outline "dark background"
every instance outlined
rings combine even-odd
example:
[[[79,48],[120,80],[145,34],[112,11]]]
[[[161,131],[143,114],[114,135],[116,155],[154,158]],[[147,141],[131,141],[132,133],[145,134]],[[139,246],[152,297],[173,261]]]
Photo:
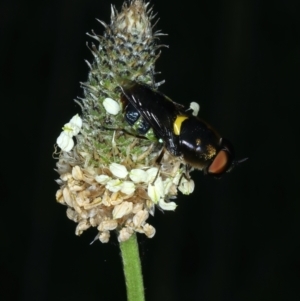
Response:
[[[200,116],[209,122],[234,144],[238,158],[249,157],[248,161],[220,180],[207,177],[198,172],[192,174],[196,184],[195,192],[189,197],[179,196],[177,212],[157,213],[151,221],[158,231],[152,240],[139,236],[147,300],[218,300],[300,300],[300,253],[299,144],[299,126],[300,2],[283,0],[270,2],[257,0],[215,1],[157,1],[152,1],[160,19],[157,28],[169,34],[160,41],[170,47],[164,50],[156,69],[163,73],[156,80],[167,79],[161,90],[177,102],[187,103],[197,101],[201,104]],[[96,243],[89,245],[97,232],[92,228],[80,237],[74,235],[76,224],[66,218],[66,208],[55,202],[56,182],[55,161],[52,157],[53,146],[63,126],[80,109],[72,100],[83,93],[78,82],[86,80],[88,71],[84,59],[93,60],[85,42],[92,40],[84,34],[92,29],[101,35],[103,28],[94,18],[109,22],[110,0],[17,1],[0,1],[1,139],[1,226],[0,299],[4,301],[22,300],[103,300],[126,300],[119,247],[115,236],[106,244]],[[119,10],[123,1],[115,0],[114,3]]]

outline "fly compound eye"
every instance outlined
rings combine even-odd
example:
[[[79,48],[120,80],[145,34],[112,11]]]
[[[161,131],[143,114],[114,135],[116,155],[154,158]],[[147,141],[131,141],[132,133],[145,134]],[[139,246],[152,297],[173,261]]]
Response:
[[[229,158],[228,152],[225,150],[220,150],[216,156],[213,161],[208,168],[208,173],[217,175],[221,174],[226,171],[228,164],[230,159]]]
[[[210,174],[214,175],[219,176],[226,172],[228,172],[232,169],[234,161],[234,150],[232,144],[227,139],[223,138],[221,138],[220,143],[221,148],[208,168],[207,172]]]

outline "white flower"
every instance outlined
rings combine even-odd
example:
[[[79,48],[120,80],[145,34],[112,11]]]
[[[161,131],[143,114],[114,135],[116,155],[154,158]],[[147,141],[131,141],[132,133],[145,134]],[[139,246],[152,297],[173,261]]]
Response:
[[[95,177],[95,179],[98,183],[102,184],[106,184],[111,178],[109,176],[105,175],[99,175]]]
[[[200,108],[199,104],[195,102],[191,102],[190,104],[190,108],[193,112],[192,114],[193,116],[197,116],[199,112]]]
[[[132,169],[130,172],[129,176],[132,181],[136,183],[143,183],[147,182],[148,175],[144,170],[140,169]]]
[[[56,142],[59,147],[64,151],[68,152],[72,149],[74,145],[74,141],[73,141],[72,137],[70,137],[67,133],[63,131],[57,139]]]
[[[155,189],[155,186],[153,184],[149,184],[148,186],[148,190],[147,192],[152,201],[156,204],[158,203],[160,197],[159,193],[158,195]]]
[[[155,234],[156,232],[155,228],[147,223],[143,226],[143,229],[145,234],[148,238],[152,238]]]
[[[79,181],[83,180],[83,174],[81,168],[77,165],[78,166],[74,166],[72,169],[72,176],[75,180],[79,180]]]
[[[175,210],[177,206],[176,203],[172,202],[165,202],[165,201],[162,197],[159,201],[159,206],[164,210],[174,211]]]
[[[158,177],[154,184],[149,183],[148,188],[148,194],[152,201],[156,204],[158,203],[160,199],[164,197],[164,190],[163,183],[161,177]]]
[[[106,231],[102,232],[99,236],[99,240],[103,243],[107,243],[109,240],[110,236],[110,232],[109,231]]]
[[[133,218],[133,223],[135,227],[141,227],[139,226],[144,225],[146,220],[148,219],[149,215],[148,211],[146,210],[139,210],[141,211],[137,212]]]
[[[73,126],[77,126],[78,130],[79,128],[78,132],[75,132],[74,135],[77,135],[82,126],[82,120],[78,114],[76,114],[76,115],[72,117],[69,123],[73,125]]]
[[[182,178],[182,179],[178,188],[182,193],[186,195],[191,194],[194,190],[195,185],[193,180],[192,179],[188,180],[186,178]]]
[[[106,110],[109,114],[116,115],[118,114],[121,108],[118,102],[110,98],[105,98],[103,102],[103,105]]]
[[[129,239],[133,233],[133,230],[130,228],[125,227],[123,228],[119,231],[118,241],[121,242],[125,241]]]
[[[118,224],[116,220],[105,220],[100,223],[100,225],[96,228],[100,231],[106,231],[113,230],[117,228]]]
[[[125,166],[120,164],[115,163],[111,163],[113,164],[110,164],[109,168],[113,175],[119,178],[126,178],[126,177],[128,174],[128,172]]]
[[[145,182],[149,183],[153,182],[153,181],[157,175],[158,171],[158,168],[154,167],[152,168],[151,168],[146,171],[147,175],[147,181]]]
[[[121,190],[122,186],[122,181],[121,181],[118,179],[113,179],[109,181],[108,180],[106,187],[109,191],[113,192],[117,192],[117,191]]]
[[[113,219],[117,219],[122,217],[132,212],[133,204],[134,203],[125,201],[120,204],[115,206],[112,213],[113,217]]]
[[[70,136],[71,137],[76,136],[79,132],[82,126],[82,120],[77,113],[75,116],[73,116],[69,122],[70,123],[65,124],[63,128],[64,132],[68,133]]]
[[[133,182],[129,181],[124,181],[122,185],[121,192],[124,193],[128,195],[132,194],[135,190],[135,186]]]
[[[57,139],[57,144],[62,150],[67,152],[71,150],[73,148],[74,144],[72,137],[77,135],[79,132],[82,126],[82,120],[77,113],[75,116],[73,116],[69,123],[65,124],[63,128],[63,131]]]
[[[164,183],[161,178],[162,177],[158,177],[154,184],[154,185],[150,183],[148,186],[148,194],[151,199],[154,203],[159,205],[163,210],[175,210],[177,206],[174,202],[165,202],[164,198],[165,196],[165,189],[169,189],[171,184],[172,184],[171,180],[169,181],[165,180]]]
[[[80,235],[87,229],[90,228],[90,225],[87,220],[83,220],[79,222],[76,228],[75,233],[75,234],[79,236]]]

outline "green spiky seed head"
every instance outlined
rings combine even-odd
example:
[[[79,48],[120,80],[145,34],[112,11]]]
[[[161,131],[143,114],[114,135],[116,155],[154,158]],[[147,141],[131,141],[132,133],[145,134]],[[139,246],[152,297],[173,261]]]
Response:
[[[82,110],[82,116],[76,115],[64,126],[57,143],[61,150],[58,157],[57,168],[60,178],[57,182],[61,186],[56,195],[57,202],[67,206],[67,216],[78,224],[76,230],[77,236],[90,227],[98,228],[98,237],[102,242],[108,242],[112,229],[117,231],[119,241],[127,240],[134,231],[153,237],[156,230],[146,222],[150,214],[154,214],[155,205],[165,210],[174,210],[177,205],[169,200],[176,197],[178,189],[186,194],[192,193],[194,186],[193,181],[181,177],[185,166],[180,157],[174,157],[166,151],[159,167],[155,161],[164,146],[158,141],[153,132],[149,131],[144,140],[136,136],[135,127],[129,126],[124,117],[124,109],[121,100],[121,87],[128,82],[135,81],[150,85],[154,90],[161,84],[154,81],[155,63],[160,54],[158,49],[163,45],[157,44],[161,33],[157,31],[153,33],[153,21],[152,8],[148,9],[148,4],[141,0],[132,0],[128,5],[124,4],[119,14],[113,6],[109,26],[100,20],[105,29],[103,36],[98,36],[93,32],[90,36],[98,43],[90,46],[94,59],[92,63],[87,63],[90,69],[87,82],[83,83],[84,97],[77,100]]]

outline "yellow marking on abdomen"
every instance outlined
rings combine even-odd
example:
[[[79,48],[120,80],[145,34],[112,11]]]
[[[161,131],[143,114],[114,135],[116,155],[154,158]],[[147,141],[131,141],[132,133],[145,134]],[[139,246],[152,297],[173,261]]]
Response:
[[[189,118],[185,116],[177,116],[177,117],[173,124],[173,128],[175,135],[179,135],[180,133],[182,122],[187,119]]]

